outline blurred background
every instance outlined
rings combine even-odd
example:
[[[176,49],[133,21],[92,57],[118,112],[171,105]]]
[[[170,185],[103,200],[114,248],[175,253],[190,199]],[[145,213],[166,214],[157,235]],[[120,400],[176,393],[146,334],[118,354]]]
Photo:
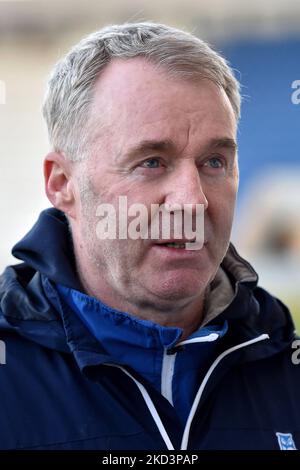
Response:
[[[159,21],[188,30],[208,41],[229,60],[242,84],[243,106],[238,138],[241,182],[235,223],[232,237],[241,254],[249,259],[260,275],[260,284],[279,297],[289,306],[300,331],[300,66],[300,0],[252,0],[248,2],[237,0],[127,0],[68,0],[56,1],[0,0],[0,209],[1,217],[0,246],[0,272],[7,264],[17,262],[10,254],[11,247],[29,230],[42,209],[49,206],[43,190],[42,160],[48,149],[47,135],[41,114],[41,105],[47,77],[53,64],[75,43],[85,35],[107,24],[129,21]]]

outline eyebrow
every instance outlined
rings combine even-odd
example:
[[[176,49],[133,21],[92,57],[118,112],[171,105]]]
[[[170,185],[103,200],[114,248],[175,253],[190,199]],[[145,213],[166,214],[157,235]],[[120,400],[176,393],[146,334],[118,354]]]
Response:
[[[133,158],[140,154],[144,154],[151,151],[156,151],[165,152],[175,150],[176,146],[169,138],[164,140],[144,140],[140,142],[135,146],[129,149],[124,156],[126,159]],[[237,149],[237,144],[235,140],[231,138],[225,137],[220,138],[214,138],[209,141],[206,146],[206,150],[212,148],[227,148],[236,151]]]
[[[139,143],[135,146],[134,146],[127,151],[125,157],[127,158],[134,157],[137,155],[151,151],[159,151],[164,152],[176,149],[174,144],[171,140],[167,139],[165,140],[144,140]]]
[[[219,147],[231,149],[236,151],[238,147],[237,143],[234,139],[225,137],[224,138],[212,139],[209,144],[208,147],[217,148]]]

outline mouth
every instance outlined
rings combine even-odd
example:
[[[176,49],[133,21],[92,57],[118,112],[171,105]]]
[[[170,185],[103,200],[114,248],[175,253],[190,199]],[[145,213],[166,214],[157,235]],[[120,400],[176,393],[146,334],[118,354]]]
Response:
[[[186,247],[186,243],[181,243],[169,242],[171,243],[162,244],[162,246],[165,246],[170,248],[185,249]]]
[[[175,250],[179,250],[194,251],[193,249],[193,245],[194,245],[195,249],[199,249],[204,246],[206,244],[206,240],[201,246],[201,247],[197,248],[198,243],[196,239],[190,240],[186,239],[182,240],[175,240],[159,241],[154,245],[163,248],[167,248]]]

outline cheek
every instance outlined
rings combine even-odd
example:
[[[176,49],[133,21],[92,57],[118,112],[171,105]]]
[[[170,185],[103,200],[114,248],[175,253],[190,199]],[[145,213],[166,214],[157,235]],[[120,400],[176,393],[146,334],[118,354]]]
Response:
[[[236,202],[237,188],[237,184],[233,181],[225,190],[219,191],[216,190],[211,193],[211,196],[208,202],[208,208],[207,215],[208,219],[212,224],[215,230],[222,233],[226,236],[229,230],[230,231],[233,219],[234,211]]]

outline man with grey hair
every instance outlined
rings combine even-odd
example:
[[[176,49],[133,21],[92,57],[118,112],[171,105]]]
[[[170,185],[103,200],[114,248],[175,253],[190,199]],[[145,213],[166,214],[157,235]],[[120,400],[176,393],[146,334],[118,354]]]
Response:
[[[43,109],[48,128],[51,148],[44,165],[46,193],[54,208],[43,211],[34,227],[12,250],[23,263],[6,269],[1,278],[1,298],[0,337],[5,341],[7,362],[1,371],[2,403],[0,447],[7,449],[145,449],[149,450],[224,449],[295,449],[300,446],[298,389],[300,385],[300,374],[292,359],[295,340],[293,323],[286,307],[257,285],[257,275],[251,266],[238,255],[230,240],[238,183],[238,171],[236,135],[240,111],[239,85],[226,61],[205,42],[188,33],[161,24],[139,23],[107,27],[82,40],[56,66],[50,78]],[[163,214],[169,224],[167,237],[162,226]],[[158,213],[158,231],[151,231]]]

